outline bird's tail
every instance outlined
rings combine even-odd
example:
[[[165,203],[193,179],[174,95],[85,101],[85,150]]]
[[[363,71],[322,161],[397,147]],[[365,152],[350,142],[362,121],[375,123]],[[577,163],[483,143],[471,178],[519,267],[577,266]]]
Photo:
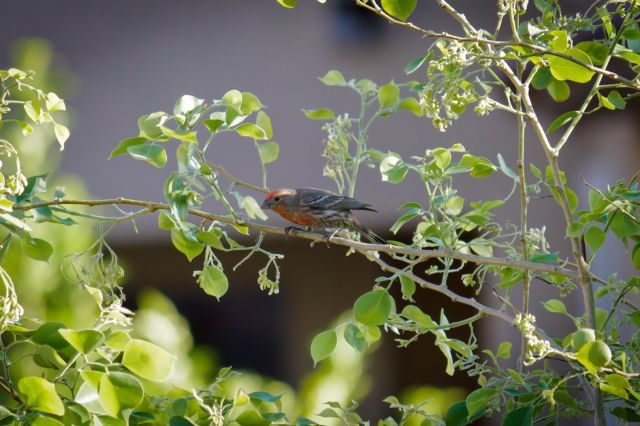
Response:
[[[381,237],[376,234],[367,227],[363,225],[360,225],[359,229],[360,233],[372,243],[375,244],[387,244],[387,241]]]

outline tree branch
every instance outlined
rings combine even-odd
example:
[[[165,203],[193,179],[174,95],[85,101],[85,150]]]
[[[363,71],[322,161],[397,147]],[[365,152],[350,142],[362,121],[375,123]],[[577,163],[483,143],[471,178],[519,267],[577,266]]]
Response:
[[[449,258],[471,263],[513,268],[527,270],[534,272],[560,275],[574,280],[578,277],[575,271],[560,266],[498,257],[487,257],[471,254],[458,252],[448,249],[431,249],[427,250],[398,245],[384,244],[372,244],[334,236],[329,238],[329,242],[354,249],[363,253],[372,251],[411,256],[418,258],[422,261],[435,258]],[[128,205],[143,207],[150,214],[160,210],[170,210],[169,204],[120,197],[111,199],[86,200],[72,199],[58,199],[30,204],[14,205],[13,210],[18,211],[27,211],[43,207],[71,205],[100,206],[105,205],[124,206]],[[198,209],[188,209],[189,214],[203,219],[225,223],[231,225],[244,225],[255,231],[283,235],[287,234],[284,228],[246,221],[241,218],[235,219],[229,216],[224,216],[206,212]],[[327,242],[327,235],[299,231],[291,234],[316,242]]]

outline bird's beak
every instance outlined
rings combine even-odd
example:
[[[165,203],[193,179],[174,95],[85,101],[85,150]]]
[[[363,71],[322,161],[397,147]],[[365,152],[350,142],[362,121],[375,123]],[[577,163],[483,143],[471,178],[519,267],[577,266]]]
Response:
[[[264,200],[262,204],[261,203],[261,208],[264,209],[271,209],[271,204],[269,200]]]

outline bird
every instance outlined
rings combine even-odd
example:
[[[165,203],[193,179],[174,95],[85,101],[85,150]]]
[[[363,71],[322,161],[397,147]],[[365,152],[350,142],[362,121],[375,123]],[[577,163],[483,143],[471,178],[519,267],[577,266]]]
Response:
[[[303,226],[309,229],[346,229],[358,232],[370,242],[376,244],[387,244],[386,240],[377,235],[359,221],[352,210],[363,210],[377,212],[370,205],[350,197],[337,194],[321,189],[304,187],[295,189],[282,188],[269,192],[260,208],[273,210],[285,219],[297,225]],[[295,229],[300,229],[295,227],[286,227],[285,234]]]

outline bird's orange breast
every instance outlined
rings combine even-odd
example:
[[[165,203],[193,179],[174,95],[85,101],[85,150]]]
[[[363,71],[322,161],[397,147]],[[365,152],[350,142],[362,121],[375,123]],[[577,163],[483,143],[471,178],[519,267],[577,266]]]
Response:
[[[315,223],[315,219],[310,215],[302,212],[298,212],[292,211],[281,205],[277,205],[272,209],[282,217],[291,222],[295,224],[306,226],[311,226]]]

